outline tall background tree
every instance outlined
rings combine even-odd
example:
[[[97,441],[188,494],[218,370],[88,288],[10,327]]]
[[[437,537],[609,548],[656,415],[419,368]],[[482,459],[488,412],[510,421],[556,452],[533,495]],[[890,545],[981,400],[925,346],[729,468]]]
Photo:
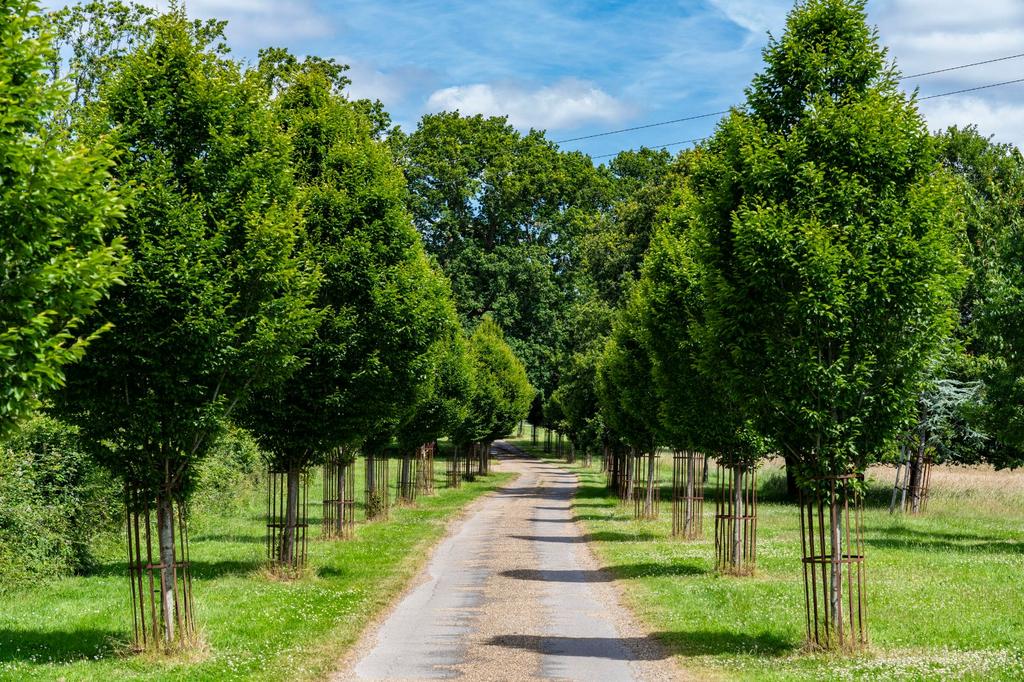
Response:
[[[829,573],[817,602],[823,606],[824,630],[819,629],[816,610],[808,624],[808,638],[820,647],[865,643],[866,630],[857,610],[843,608],[842,591],[849,570],[860,571],[859,564],[841,562],[843,554],[863,556],[855,528],[847,527],[838,510],[858,499],[856,476],[912,419],[923,372],[952,326],[952,294],[959,270],[952,243],[959,229],[951,182],[938,166],[935,147],[912,99],[899,90],[896,71],[887,64],[875,32],[866,24],[864,3],[856,0],[807,0],[790,12],[782,38],[771,40],[764,52],[766,66],[747,91],[747,109],[732,111],[698,157],[693,176],[699,203],[694,218],[707,310],[703,339],[714,352],[709,363],[723,375],[735,400],[747,406],[758,430],[776,442],[795,461],[806,504],[824,508],[826,547],[812,546],[809,567],[827,564]],[[814,534],[817,513],[805,515]],[[860,605],[859,588],[848,603]]]
[[[54,113],[62,109],[68,95],[66,84],[49,80],[47,70],[55,55],[51,36],[35,2],[12,2],[3,7],[0,40],[5,47],[0,55],[0,204],[0,388],[0,435],[6,435],[17,421],[39,406],[46,393],[63,385],[65,366],[81,358],[88,343],[109,327],[105,319],[89,318],[92,311],[121,276],[126,262],[123,241],[112,236],[125,210],[109,168],[110,149],[101,142],[84,143],[71,137],[53,120]]]
[[[393,138],[409,181],[411,210],[427,248],[451,280],[458,313],[467,331],[487,314],[504,329],[508,343],[526,365],[531,382],[549,396],[557,382],[559,353],[563,345],[562,313],[575,294],[571,282],[576,254],[576,235],[586,223],[585,217],[606,202],[607,181],[584,154],[560,152],[539,130],[520,135],[503,117],[462,116],[456,112],[426,115],[412,134]]]
[[[98,349],[68,377],[68,389],[62,396],[63,413],[80,426],[83,437],[95,445],[98,457],[128,484],[131,519],[148,527],[151,511],[155,509],[158,557],[133,556],[132,563],[138,645],[173,646],[188,640],[193,631],[184,555],[184,504],[194,476],[195,464],[208,452],[226,415],[254,389],[278,382],[302,364],[294,353],[309,337],[316,317],[310,304],[315,279],[295,256],[301,229],[290,170],[288,143],[270,113],[265,87],[255,73],[245,74],[216,47],[223,37],[207,25],[191,23],[179,9],[154,19],[151,37],[122,59],[99,87],[99,97],[84,110],[79,132],[86,138],[110,137],[115,162],[111,170],[118,181],[134,186],[132,210],[120,229],[134,257],[123,286],[99,307],[96,319],[112,321],[118,331],[102,338]],[[147,570],[156,570],[157,596],[141,588]],[[152,622],[146,602],[152,597],[160,619]]]

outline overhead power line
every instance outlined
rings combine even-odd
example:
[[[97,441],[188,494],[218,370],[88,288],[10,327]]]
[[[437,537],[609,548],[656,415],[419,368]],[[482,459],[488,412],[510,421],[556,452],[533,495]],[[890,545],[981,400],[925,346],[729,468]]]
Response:
[[[554,141],[555,145],[613,135],[628,132],[723,115],[729,110],[692,115],[680,118],[607,131]],[[903,76],[900,81],[914,79],[988,64],[1016,59],[1024,57],[1024,52],[981,61],[947,67],[940,69]],[[990,88],[1015,83],[1021,81],[1007,81],[1005,82],[920,98],[919,100],[930,99],[965,92]]]
[[[938,98],[956,95],[1003,86],[1015,84],[1024,83],[1024,78],[1017,79],[968,88],[942,93],[927,96],[918,98],[918,101],[928,100]],[[708,136],[688,140],[673,142],[661,145],[645,146],[651,149],[663,149],[672,146],[698,142],[708,139]],[[592,159],[598,159],[616,156],[622,151],[618,152],[591,156]],[[629,150],[634,152],[636,148]]]
[[[958,70],[976,66],[989,64],[1024,57],[1024,53],[1020,53],[976,62],[955,66],[904,76],[899,80],[906,80]]]

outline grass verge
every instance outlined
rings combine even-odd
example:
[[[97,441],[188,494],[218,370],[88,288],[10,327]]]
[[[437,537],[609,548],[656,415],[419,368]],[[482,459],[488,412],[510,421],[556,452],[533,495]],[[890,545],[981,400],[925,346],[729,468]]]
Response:
[[[671,539],[670,457],[662,457],[661,519],[654,521],[634,521],[631,508],[618,504],[597,468],[560,464],[580,476],[581,486],[574,501],[575,516],[583,523],[599,560],[618,578],[628,605],[677,657],[681,666],[703,678],[768,680],[874,679],[881,680],[1024,680],[1024,475],[975,469],[937,467],[927,513],[916,517],[888,514],[888,499],[893,469],[873,469],[865,521],[866,531],[870,650],[850,657],[803,653],[804,615],[797,509],[778,498],[785,485],[781,469],[768,465],[760,476],[757,573],[750,578],[718,576],[714,570],[713,522],[714,502],[710,486],[705,504],[705,539],[687,542]],[[543,436],[534,447],[527,437],[510,442],[541,456]]]
[[[130,624],[126,570],[119,543],[111,542],[98,567],[88,575],[61,579],[0,594],[0,680],[230,680],[298,680],[318,678],[329,672],[371,619],[392,602],[427,558],[429,548],[443,536],[447,525],[467,503],[511,478],[511,474],[497,473],[453,490],[442,489],[443,462],[439,462],[438,495],[419,498],[415,506],[392,508],[390,521],[358,524],[353,541],[311,541],[309,549],[310,577],[290,582],[270,579],[264,569],[265,491],[251,491],[244,503],[217,510],[209,508],[196,510],[191,523],[194,594],[203,649],[188,658],[125,655]],[[320,537],[320,479],[314,475],[310,483],[310,538]]]

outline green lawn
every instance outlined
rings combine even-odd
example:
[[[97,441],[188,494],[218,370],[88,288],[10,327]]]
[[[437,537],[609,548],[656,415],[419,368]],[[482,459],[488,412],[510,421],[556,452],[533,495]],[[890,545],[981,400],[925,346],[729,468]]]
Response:
[[[770,465],[760,476],[758,571],[752,578],[723,577],[714,572],[713,522],[714,504],[710,489],[705,503],[704,540],[687,542],[670,538],[669,457],[662,457],[662,503],[659,521],[634,522],[631,507],[620,506],[606,488],[604,474],[576,465],[564,465],[580,474],[581,486],[574,504],[578,519],[583,520],[600,560],[621,580],[629,604],[679,659],[680,665],[702,676],[762,680],[869,679],[946,680],[1024,680],[1024,475],[937,467],[927,513],[918,517],[890,516],[887,509],[891,470],[872,470],[866,525],[870,650],[853,658],[804,654],[804,614],[797,512],[794,506],[772,500],[783,487],[782,472]],[[528,438],[512,441],[530,450]]]
[[[112,539],[102,551],[104,558],[92,575],[61,579],[0,594],[0,679],[121,680],[125,679],[192,680],[254,679],[289,680],[323,677],[356,639],[369,620],[391,602],[427,557],[426,549],[444,535],[446,524],[470,501],[508,479],[511,474],[495,474],[455,490],[443,490],[444,461],[437,461],[438,495],[420,498],[415,507],[392,509],[391,521],[358,524],[355,540],[327,542],[316,539],[309,544],[309,558],[314,576],[286,583],[264,577],[264,492],[256,489],[241,502],[216,513],[209,508],[197,511],[191,525],[194,586],[198,623],[206,648],[190,660],[124,654],[129,631],[128,590],[122,546]],[[319,538],[320,480],[315,475],[310,485],[310,538]],[[395,462],[391,464],[392,480],[397,474]]]

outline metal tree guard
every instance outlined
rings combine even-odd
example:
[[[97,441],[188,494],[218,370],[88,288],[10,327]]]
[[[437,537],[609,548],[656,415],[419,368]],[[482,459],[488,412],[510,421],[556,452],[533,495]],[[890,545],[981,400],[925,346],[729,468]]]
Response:
[[[419,488],[419,480],[421,476],[421,448],[416,448],[415,451],[404,451],[401,456],[399,477],[397,488],[397,500],[404,504],[410,504],[415,501]]]
[[[366,472],[364,493],[366,520],[388,519],[390,510],[390,491],[389,458],[385,452],[374,454],[368,454],[366,458]]]
[[[925,512],[930,491],[930,479],[933,461],[925,450],[924,436],[915,453],[906,445],[901,446],[901,455],[897,465],[896,476],[890,506],[890,513],[894,513],[897,509],[905,513],[916,514]]]
[[[659,516],[660,500],[660,489],[659,472],[660,456],[655,449],[646,453],[637,449],[632,456],[634,515],[636,519],[655,519]]]
[[[417,472],[416,483],[417,493],[425,495],[433,495],[435,491],[434,489],[435,471],[435,457],[437,445],[436,441],[421,445],[417,452],[418,465]]]
[[[340,448],[323,465],[323,517],[322,534],[325,539],[349,539],[353,536],[355,520],[355,459],[347,459]]]
[[[716,565],[719,572],[735,575],[751,575],[756,570],[757,498],[756,485],[756,467],[752,466],[727,462],[720,467],[719,472],[715,524]]]
[[[267,520],[266,547],[268,561],[274,566],[281,568],[298,569],[305,565],[307,550],[307,536],[308,474],[304,470],[298,474],[296,496],[296,506],[290,510],[288,506],[288,492],[289,478],[288,471],[279,467],[269,467],[268,475]]]
[[[192,641],[195,635],[195,627],[185,507],[183,500],[171,505],[172,509],[161,509],[155,505],[151,491],[126,482],[125,491],[127,526],[128,567],[133,618],[133,649],[140,651],[153,647],[170,648],[176,643]],[[159,529],[165,523],[170,523],[173,546],[173,561],[166,567],[160,560]],[[163,518],[169,511],[170,519]]]
[[[815,478],[812,489],[801,492],[801,527],[807,640],[811,646],[821,649],[857,649],[868,645],[862,485],[863,474],[849,474],[840,476]]]
[[[460,468],[460,462],[459,458],[460,446],[455,445],[449,457],[446,462],[446,488],[459,488],[461,484],[462,476]]]
[[[702,454],[687,450],[673,452],[672,495],[672,536],[686,539],[695,539],[703,536],[704,472],[705,459]]]

